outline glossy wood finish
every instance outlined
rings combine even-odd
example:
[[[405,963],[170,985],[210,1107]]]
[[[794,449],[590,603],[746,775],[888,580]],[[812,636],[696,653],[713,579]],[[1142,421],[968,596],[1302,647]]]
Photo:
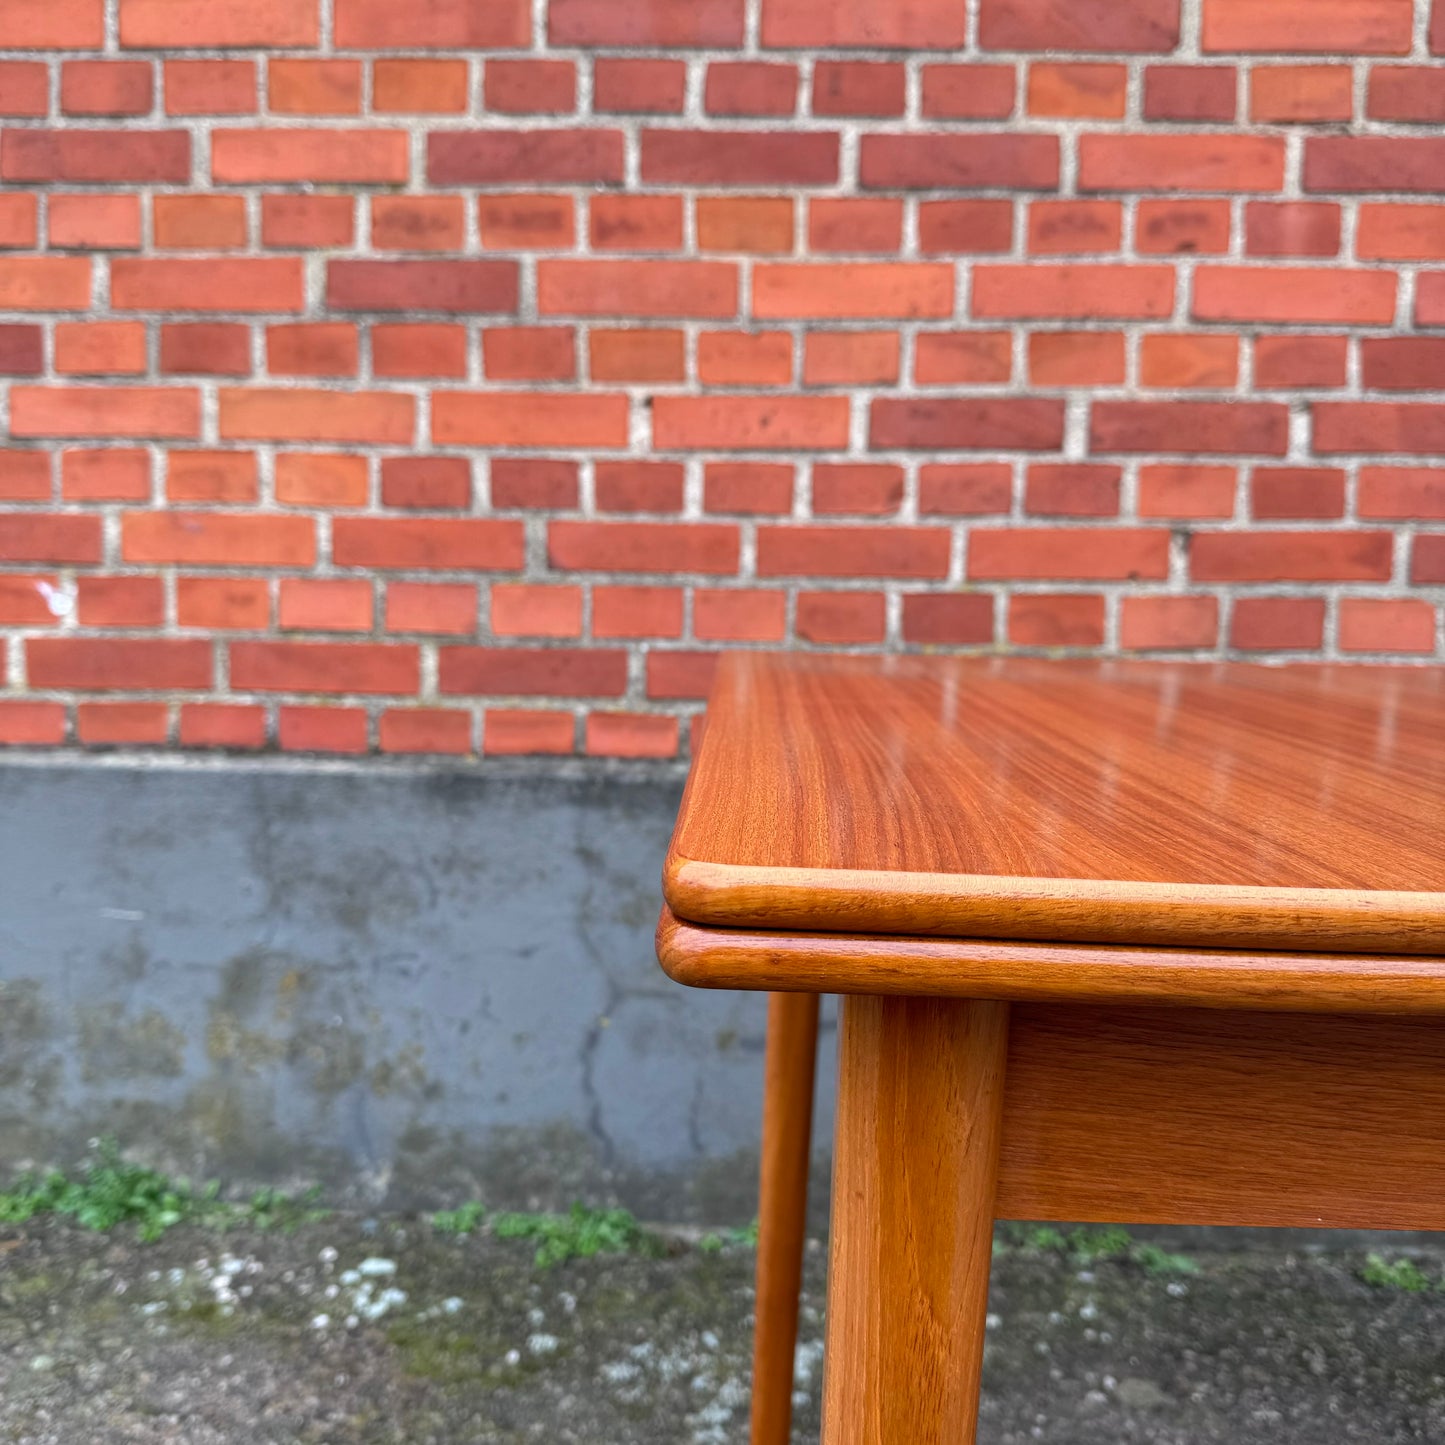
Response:
[[[677,917],[710,926],[1263,949],[1421,954],[1445,952],[1445,669],[1222,664],[733,654],[721,666],[664,876],[665,897]]]
[[[1189,1010],[1015,1006],[1012,1011],[996,1209],[1002,1218],[1314,1227],[1445,1230],[1445,1030],[1438,1019],[1324,1017]]]
[[[657,951],[664,970],[676,981],[693,987],[1087,1002],[1331,1013],[1445,1014],[1445,958],[1127,947],[978,940],[769,932],[701,927],[680,922],[665,908],[658,927]]]
[[[831,1245],[823,1445],[970,1445],[974,1440],[986,1310],[1008,1027],[1008,1004],[964,1001],[852,997],[843,1001]]]
[[[797,1332],[805,1231],[819,1009],[819,995],[777,993],[769,998],[765,1063],[751,1414],[751,1445],[787,1445],[790,1440]]]

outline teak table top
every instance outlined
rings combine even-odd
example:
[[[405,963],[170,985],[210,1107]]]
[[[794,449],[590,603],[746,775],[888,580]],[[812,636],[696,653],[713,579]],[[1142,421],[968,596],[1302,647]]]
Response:
[[[1445,953],[1445,670],[1436,668],[776,655],[731,654],[721,666],[665,870],[664,891],[673,914],[691,924],[730,928],[1170,946],[1435,955]]]

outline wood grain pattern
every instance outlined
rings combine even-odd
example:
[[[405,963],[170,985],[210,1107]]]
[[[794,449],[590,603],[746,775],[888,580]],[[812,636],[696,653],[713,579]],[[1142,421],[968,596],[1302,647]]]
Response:
[[[778,993],[769,998],[764,1077],[764,1107],[762,1127],[755,1325],[750,1426],[750,1445],[788,1445],[791,1436],[792,1402],[805,1230],[819,1010],[819,995]]]
[[[1008,1026],[1006,1003],[851,997],[843,1004],[829,1284],[823,1430],[823,1445],[970,1445],[974,1441],[991,1253],[994,1193]]]
[[[966,939],[790,933],[700,927],[682,922],[664,907],[657,932],[657,952],[663,968],[678,983],[705,988],[1087,1002],[1328,1013],[1445,1014],[1445,958],[1230,950],[1170,949]]]
[[[1018,1006],[1012,1009],[996,1209],[1001,1218],[1096,1221],[1445,1230],[1445,1031],[1435,1019],[1345,1018],[1174,1010],[1127,1010]]]
[[[664,875],[665,897],[679,918],[716,926],[1317,951],[1445,953],[1445,669],[995,659],[732,654],[720,670]]]

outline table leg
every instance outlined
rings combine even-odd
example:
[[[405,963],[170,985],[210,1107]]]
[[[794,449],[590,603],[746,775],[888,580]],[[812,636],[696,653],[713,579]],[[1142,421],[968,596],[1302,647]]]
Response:
[[[791,1405],[805,1229],[819,1005],[817,994],[774,993],[769,996],[764,1085],[751,1430],[751,1445],[788,1445],[791,1425]]]
[[[970,1445],[974,1443],[985,1324],[1008,1026],[1007,1003],[860,995],[843,1000],[832,1213],[823,1445]]]

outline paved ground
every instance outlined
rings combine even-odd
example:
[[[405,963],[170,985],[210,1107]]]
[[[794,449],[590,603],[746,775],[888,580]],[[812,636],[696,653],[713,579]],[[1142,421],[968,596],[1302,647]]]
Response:
[[[426,1222],[332,1218],[295,1231],[215,1234],[178,1227],[154,1245],[139,1245],[128,1228],[101,1237],[50,1224],[0,1227],[0,1440],[10,1445],[483,1445],[733,1445],[746,1439],[751,1252],[743,1245],[712,1253],[674,1243],[663,1257],[604,1257],[538,1271],[528,1242],[438,1235]],[[996,1263],[982,1441],[986,1445],[1328,1445],[1356,1441],[1379,1445],[1445,1441],[1445,1251],[1419,1261],[1436,1289],[1418,1293],[1364,1284],[1359,1254],[1323,1256],[1260,1251],[1198,1255],[1198,1274],[1152,1277],[1136,1262],[1097,1263],[1013,1250]],[[800,1362],[798,1441],[817,1439],[824,1252],[812,1247]]]

